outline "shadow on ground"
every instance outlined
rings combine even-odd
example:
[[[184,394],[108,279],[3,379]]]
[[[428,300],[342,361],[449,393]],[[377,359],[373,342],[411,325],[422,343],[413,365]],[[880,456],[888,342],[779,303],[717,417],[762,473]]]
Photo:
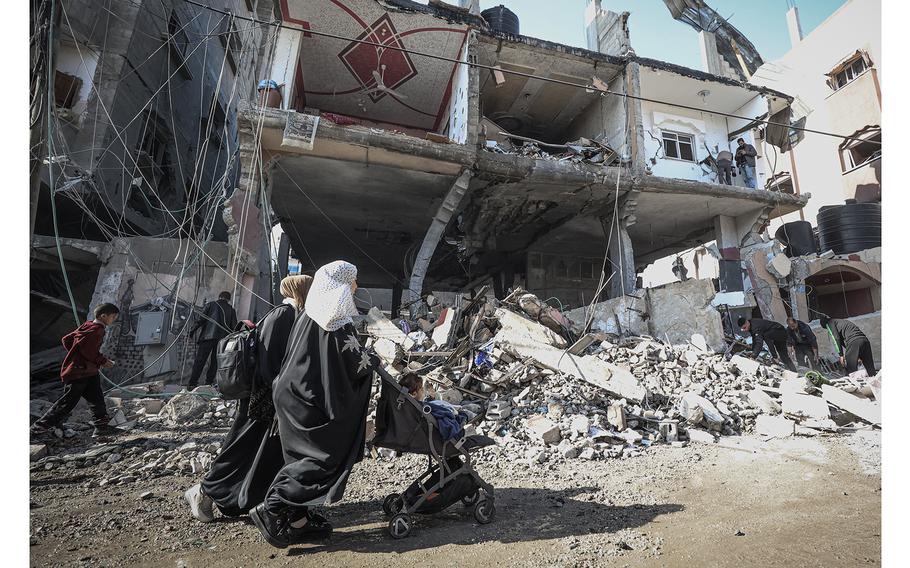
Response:
[[[454,544],[475,544],[485,542],[510,543],[553,539],[597,533],[610,533],[645,525],[659,516],[682,511],[684,506],[677,504],[614,506],[574,499],[577,495],[599,491],[592,486],[562,490],[511,488],[496,490],[496,517],[492,523],[483,526],[476,522],[470,509],[458,504],[434,516],[413,515],[414,525],[411,533],[406,539],[392,540],[387,531],[388,519],[382,514],[380,500],[354,502],[331,507],[326,512],[336,529],[329,541],[292,547],[288,551],[289,556],[342,550],[367,553],[388,552],[403,552]]]

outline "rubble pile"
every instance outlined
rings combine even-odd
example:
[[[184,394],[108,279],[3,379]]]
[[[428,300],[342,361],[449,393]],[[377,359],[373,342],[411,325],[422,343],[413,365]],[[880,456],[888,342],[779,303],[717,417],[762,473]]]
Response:
[[[490,152],[515,155],[565,162],[609,165],[618,159],[617,153],[607,145],[595,140],[583,137],[565,144],[548,144],[536,140],[510,135],[500,131],[500,135],[505,135],[505,141],[487,140],[484,146],[485,150]],[[552,151],[547,151],[541,148],[546,148]]]
[[[657,443],[680,445],[690,442],[715,443],[717,437],[753,433],[771,437],[835,431],[852,422],[881,425],[875,414],[878,406],[863,395],[881,386],[879,376],[865,387],[861,379],[839,382],[840,388],[799,376],[776,365],[743,356],[711,352],[702,336],[694,335],[685,345],[671,345],[649,337],[620,337],[604,333],[588,333],[533,295],[518,289],[501,302],[480,295],[456,299],[455,307],[432,305],[419,333],[405,333],[413,323],[403,319],[394,324],[375,309],[367,316],[363,329],[393,377],[414,371],[424,379],[424,396],[461,406],[473,418],[466,426],[466,432],[491,436],[498,444],[481,452],[480,461],[492,457],[541,463],[562,459],[596,459],[634,456]]]

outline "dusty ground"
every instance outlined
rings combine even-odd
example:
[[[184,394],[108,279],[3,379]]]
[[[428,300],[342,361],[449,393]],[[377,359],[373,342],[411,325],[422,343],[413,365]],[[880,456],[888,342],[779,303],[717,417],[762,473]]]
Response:
[[[835,437],[797,438],[764,442],[751,438],[724,438],[723,445],[655,446],[639,457],[593,462],[578,460],[542,465],[489,461],[478,466],[482,476],[496,486],[497,519],[490,525],[480,525],[459,505],[436,517],[419,517],[412,536],[399,542],[389,538],[379,503],[388,492],[403,489],[423,463],[410,455],[392,462],[368,459],[356,467],[344,501],[327,511],[337,529],[330,543],[279,550],[268,546],[247,519],[218,518],[214,524],[202,525],[188,516],[181,492],[197,479],[186,475],[161,477],[124,486],[96,487],[102,468],[41,470],[32,474],[31,559],[32,566],[233,566],[256,567],[301,565],[327,567],[378,566],[601,566],[643,567],[748,566],[851,567],[880,564],[880,517],[881,495],[879,432],[860,432]],[[176,439],[180,433],[153,434]]]

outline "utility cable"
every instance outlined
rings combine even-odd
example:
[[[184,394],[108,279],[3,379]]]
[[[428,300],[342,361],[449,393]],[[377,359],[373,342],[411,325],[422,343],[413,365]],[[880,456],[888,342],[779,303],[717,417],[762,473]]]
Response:
[[[549,77],[540,76],[504,68],[499,68],[475,62],[467,61],[371,41],[315,30],[311,28],[303,30],[273,22],[267,22],[253,18],[237,15],[191,0],[183,0],[183,2],[225,15],[263,25],[268,25],[312,35],[342,40],[405,53],[472,67],[563,85],[616,96],[621,96],[641,101],[659,104],[743,120],[823,135],[853,141],[863,141],[881,145],[881,142],[868,141],[848,136],[786,124],[778,123],[758,118],[741,116],[728,113],[654,99],[626,93],[619,93],[597,87],[593,85],[583,85]]]

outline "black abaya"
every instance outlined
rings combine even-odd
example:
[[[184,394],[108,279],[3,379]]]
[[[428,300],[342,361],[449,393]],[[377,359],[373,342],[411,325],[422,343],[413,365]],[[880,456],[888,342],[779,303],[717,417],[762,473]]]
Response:
[[[246,415],[250,402],[248,398],[239,401],[233,425],[226,436],[220,452],[213,462],[201,485],[203,492],[213,500],[221,512],[230,516],[240,516],[263,500],[274,477],[284,464],[280,440],[272,427],[272,423],[251,419]],[[277,374],[284,356],[297,310],[289,305],[282,305],[268,313],[258,325],[259,343],[257,378],[259,388],[266,387]]]
[[[352,467],[363,458],[367,409],[370,395],[372,372],[368,355],[359,345],[354,328],[349,324],[333,332],[324,330],[304,313],[296,321],[282,369],[273,386],[273,398],[286,465],[280,471],[269,489],[265,504],[269,512],[277,514],[286,508],[297,509],[336,502],[341,499]]]

